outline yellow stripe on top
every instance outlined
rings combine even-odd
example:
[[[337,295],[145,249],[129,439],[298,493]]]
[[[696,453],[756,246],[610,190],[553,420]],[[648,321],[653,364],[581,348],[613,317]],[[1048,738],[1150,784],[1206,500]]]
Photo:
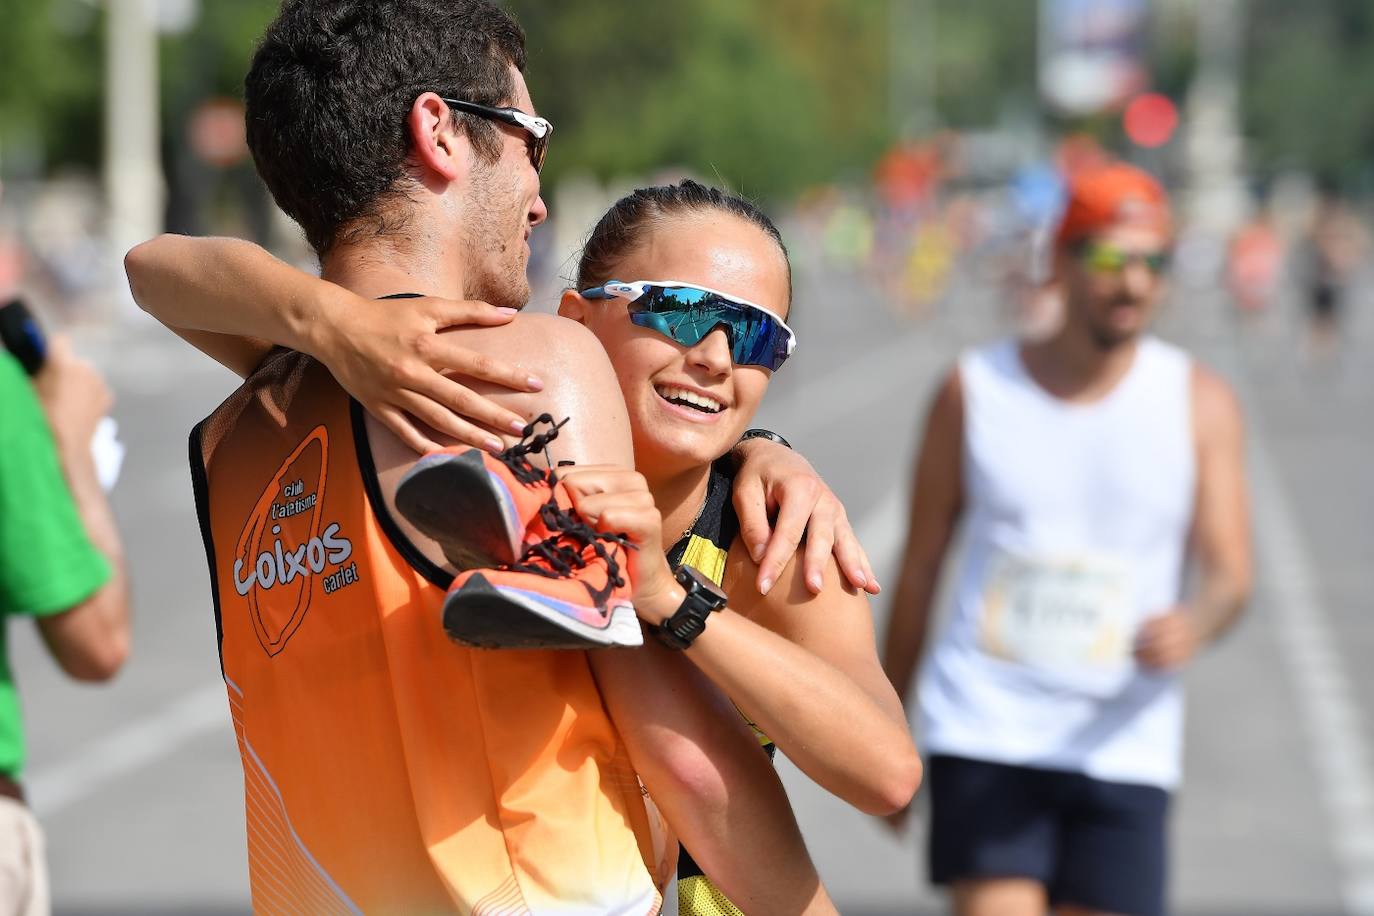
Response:
[[[718,546],[708,539],[699,535],[691,534],[680,565],[691,566],[709,578],[718,586],[722,586],[728,551]],[[772,743],[770,738],[745,716],[746,722],[754,732],[761,745],[767,746]]]
[[[678,880],[679,916],[744,916],[743,912],[704,876],[696,876]]]
[[[739,909],[702,874],[678,880],[678,916],[745,916]],[[679,564],[694,567],[718,586],[722,586],[728,552],[705,537],[692,533]],[[771,745],[771,740],[746,717],[745,718],[762,746]]]
[[[692,533],[680,563],[695,568],[718,586],[722,586],[728,552],[704,537]]]

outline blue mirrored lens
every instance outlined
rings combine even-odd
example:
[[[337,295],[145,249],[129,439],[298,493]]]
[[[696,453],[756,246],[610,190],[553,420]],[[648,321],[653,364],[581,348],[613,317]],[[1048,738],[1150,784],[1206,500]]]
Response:
[[[775,371],[788,356],[788,334],[774,318],[759,310],[737,304],[712,293],[697,289],[651,287],[629,306],[632,324],[659,332],[685,346],[694,346],[717,328],[724,330],[730,343],[733,361],[739,365],[757,365]]]

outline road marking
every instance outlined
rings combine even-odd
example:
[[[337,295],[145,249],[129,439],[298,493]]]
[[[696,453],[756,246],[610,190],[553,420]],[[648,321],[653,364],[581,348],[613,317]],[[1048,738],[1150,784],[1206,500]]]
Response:
[[[1367,720],[1359,706],[1337,646],[1330,615],[1321,598],[1308,549],[1300,535],[1297,520],[1259,427],[1258,417],[1252,417],[1251,467],[1254,486],[1255,530],[1268,606],[1272,608],[1280,653],[1290,674],[1307,733],[1309,752],[1318,777],[1319,790],[1331,828],[1333,852],[1342,877],[1341,890],[1346,911],[1353,916],[1374,916],[1374,775],[1370,747],[1363,723]]]
[[[108,783],[145,768],[151,763],[174,752],[187,743],[219,728],[229,735],[230,720],[223,684],[212,684],[192,691],[154,713],[134,720],[105,737],[84,745],[33,775],[26,784],[30,805],[40,819],[57,814],[99,792]]]

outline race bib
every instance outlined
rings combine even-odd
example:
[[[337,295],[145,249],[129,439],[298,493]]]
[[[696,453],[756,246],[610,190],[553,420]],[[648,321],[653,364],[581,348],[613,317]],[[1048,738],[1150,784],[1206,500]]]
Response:
[[[1128,567],[1116,558],[1088,555],[1049,557],[1020,557],[1005,554],[991,562],[983,591],[983,612],[979,627],[979,644],[988,654],[1037,667],[1116,667],[1130,659],[1134,622],[1131,582]]]

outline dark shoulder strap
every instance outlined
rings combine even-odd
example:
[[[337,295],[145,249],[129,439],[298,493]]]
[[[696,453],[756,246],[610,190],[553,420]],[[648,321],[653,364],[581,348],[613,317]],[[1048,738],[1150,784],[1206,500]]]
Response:
[[[739,523],[733,504],[733,493],[735,473],[732,460],[728,456],[718,460],[712,465],[705,504],[700,516],[689,532],[676,542],[668,553],[668,561],[674,568],[680,564],[690,542],[693,537],[703,538],[723,550],[728,551],[738,533]]]

